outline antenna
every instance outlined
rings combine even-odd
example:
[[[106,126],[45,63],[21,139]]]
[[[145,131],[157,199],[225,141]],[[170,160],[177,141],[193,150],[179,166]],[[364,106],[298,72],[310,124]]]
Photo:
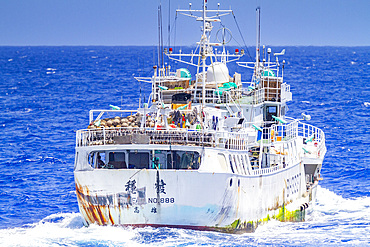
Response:
[[[159,40],[158,53],[158,65],[163,67],[163,39],[162,22],[162,14],[161,1],[158,8],[158,36]]]
[[[170,43],[171,31],[171,9],[170,0],[168,0],[168,7],[169,11],[168,16],[168,47],[171,47]]]
[[[161,63],[160,62],[160,54],[161,50],[160,43],[161,45],[160,32],[160,16],[159,18],[160,14],[160,6],[158,6],[158,21],[157,19],[158,23],[158,49],[157,53],[158,57],[158,65],[159,67]]]
[[[256,76],[257,76],[259,72],[260,60],[260,9],[259,5],[256,9],[256,27],[257,31],[256,43],[256,72],[255,70]]]

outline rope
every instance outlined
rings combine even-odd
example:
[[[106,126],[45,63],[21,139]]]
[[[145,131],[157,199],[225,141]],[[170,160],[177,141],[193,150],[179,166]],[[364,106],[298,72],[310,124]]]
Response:
[[[253,59],[249,52],[249,50],[247,46],[243,36],[242,34],[239,26],[235,16],[233,12],[232,13],[233,16],[237,27],[240,35],[243,41],[244,45],[245,48],[251,60],[253,61]]]

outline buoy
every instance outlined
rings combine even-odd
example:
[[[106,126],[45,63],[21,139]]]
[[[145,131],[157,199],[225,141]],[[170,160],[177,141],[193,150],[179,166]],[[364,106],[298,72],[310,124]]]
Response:
[[[120,120],[116,118],[111,122],[113,122],[113,126],[114,124],[115,126],[120,124]]]
[[[109,106],[111,107],[111,110],[120,110],[120,107],[116,106],[110,104]]]

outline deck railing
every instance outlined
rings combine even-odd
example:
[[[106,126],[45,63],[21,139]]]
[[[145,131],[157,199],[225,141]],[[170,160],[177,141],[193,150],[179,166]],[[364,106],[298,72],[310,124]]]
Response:
[[[77,131],[76,144],[78,147],[83,146],[103,145],[126,144],[154,144],[177,145],[188,145],[214,147],[220,147],[228,149],[245,150],[248,145],[248,135],[244,134],[225,132],[211,132],[182,129],[166,130],[156,130],[148,128],[147,129],[133,128],[115,128],[107,129],[90,129]]]
[[[325,136],[322,130],[314,126],[297,121],[293,121],[284,125],[274,125],[268,128],[263,128],[262,132],[255,132],[250,134],[238,132],[216,131],[209,131],[180,129],[158,130],[151,128],[111,128],[78,130],[76,137],[76,146],[79,147],[83,146],[104,145],[133,144],[153,144],[176,145],[186,145],[212,147],[216,147],[235,150],[247,150],[251,147],[263,145],[264,146],[270,146],[280,142],[289,142],[298,138],[302,139],[308,143],[310,141],[314,142],[317,148],[318,155],[325,153]]]

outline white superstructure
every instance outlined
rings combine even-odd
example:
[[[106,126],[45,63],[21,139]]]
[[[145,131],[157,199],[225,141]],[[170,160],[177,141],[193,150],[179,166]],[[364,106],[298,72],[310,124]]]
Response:
[[[229,75],[227,64],[237,60],[244,55],[244,49],[231,54],[226,50],[224,39],[219,43],[210,43],[212,23],[219,21],[221,16],[231,14],[231,10],[208,10],[204,0],[202,10],[178,10],[178,13],[193,17],[202,23],[202,34],[196,52],[190,54],[174,53],[172,47],[164,52],[170,59],[196,66],[197,72],[194,76],[184,67],[172,72],[170,66],[154,67],[153,78],[135,78],[153,84],[149,102],[133,110],[122,110],[112,106],[112,110],[91,110],[89,128],[77,131],[76,142],[75,182],[80,211],[87,224],[135,226],[162,226],[231,232],[253,231],[259,224],[273,218],[283,221],[304,221],[307,208],[313,203],[323,160],[326,150],[324,133],[319,129],[296,119],[285,117],[287,109],[286,102],[292,99],[290,87],[283,79],[284,62],[280,65],[278,57],[286,52],[272,54],[269,48],[266,53],[267,60],[260,61],[259,44],[257,48],[256,61],[252,63],[238,62],[241,67],[253,68],[254,74],[248,87],[244,89],[240,74]],[[222,46],[222,53],[216,53],[213,46]],[[110,114],[116,117],[102,118]]]

